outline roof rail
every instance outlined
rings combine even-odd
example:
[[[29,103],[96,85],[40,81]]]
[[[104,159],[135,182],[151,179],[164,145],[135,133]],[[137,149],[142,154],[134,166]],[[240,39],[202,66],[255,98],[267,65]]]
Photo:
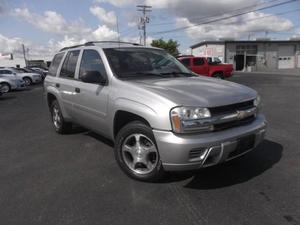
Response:
[[[82,45],[76,45],[62,48],[60,51],[60,52],[65,50],[79,47],[84,46],[84,44],[80,44]]]
[[[94,45],[96,43],[106,43],[121,44],[129,44],[139,46],[141,45],[137,43],[128,42],[118,41],[89,41],[91,42],[86,42],[85,45],[86,46]]]
[[[97,43],[107,43],[122,44],[130,44],[136,46],[140,46],[140,44],[136,43],[127,42],[117,41],[89,41],[91,42],[87,42],[84,44],[76,45],[62,48],[60,51],[60,52],[65,50],[79,47],[86,46],[94,46],[96,42]]]

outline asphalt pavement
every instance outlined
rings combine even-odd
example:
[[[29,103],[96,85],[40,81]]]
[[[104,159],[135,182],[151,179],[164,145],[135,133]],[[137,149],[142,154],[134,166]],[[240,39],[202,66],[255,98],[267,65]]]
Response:
[[[69,135],[57,135],[53,129],[41,86],[34,86],[28,90],[9,93],[0,98],[0,224],[7,225],[13,224],[32,225],[42,224],[57,225],[88,225],[92,224],[109,225],[177,224],[196,225],[208,224],[227,225],[296,225],[300,223],[300,76],[274,76],[257,74],[255,75],[237,75],[229,80],[250,86],[259,92],[263,101],[263,109],[268,121],[268,129],[266,140],[254,151],[241,158],[219,166],[197,171],[181,173],[170,173],[161,183],[143,183],[128,178],[119,168],[114,158],[112,142],[96,134],[78,127]]]

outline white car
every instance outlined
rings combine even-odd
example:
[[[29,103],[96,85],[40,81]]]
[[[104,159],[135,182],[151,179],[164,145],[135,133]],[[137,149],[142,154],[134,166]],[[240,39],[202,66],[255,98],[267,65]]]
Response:
[[[6,76],[9,77],[15,77],[15,76],[21,79],[25,82],[26,86],[28,86],[35,83],[40,83],[42,80],[42,76],[40,74],[34,73],[21,73],[17,70],[13,68],[1,68],[0,71],[0,75]]]
[[[25,82],[24,80],[17,77],[18,76],[11,77],[0,74],[0,85],[2,93],[6,93],[12,90],[18,90],[25,89],[26,87]]]

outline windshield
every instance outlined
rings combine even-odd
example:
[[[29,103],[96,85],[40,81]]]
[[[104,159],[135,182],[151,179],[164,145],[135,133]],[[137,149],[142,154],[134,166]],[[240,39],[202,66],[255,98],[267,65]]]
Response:
[[[165,77],[172,77],[195,76],[191,72],[176,59],[174,57],[162,50],[157,49],[143,48],[112,48],[108,49],[103,49],[106,55],[112,69],[116,76],[120,78],[132,78]]]

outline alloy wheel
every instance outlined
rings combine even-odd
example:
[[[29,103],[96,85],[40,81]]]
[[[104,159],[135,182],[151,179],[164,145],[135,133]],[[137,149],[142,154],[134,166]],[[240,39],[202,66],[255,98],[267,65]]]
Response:
[[[135,133],[137,134],[132,134],[127,137],[124,141],[122,145],[122,150],[121,148],[123,158],[125,163],[129,169],[130,168],[133,171],[138,174],[147,174],[152,172],[155,168],[158,162],[158,152],[156,147],[152,140],[146,136],[142,134],[139,134]]]

